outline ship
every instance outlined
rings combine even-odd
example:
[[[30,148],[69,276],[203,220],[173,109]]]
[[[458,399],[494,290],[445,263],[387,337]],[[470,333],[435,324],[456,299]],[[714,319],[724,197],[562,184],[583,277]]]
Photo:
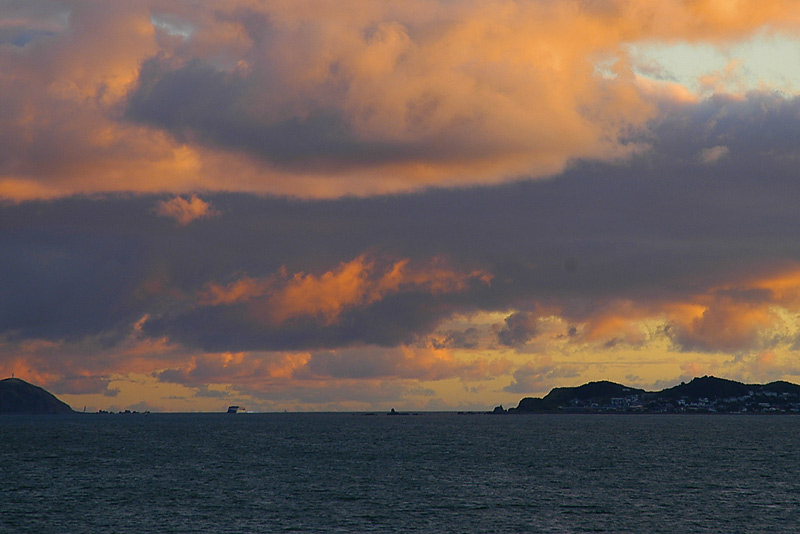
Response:
[[[246,413],[246,409],[245,408],[240,406],[233,405],[228,407],[227,413],[229,414]]]

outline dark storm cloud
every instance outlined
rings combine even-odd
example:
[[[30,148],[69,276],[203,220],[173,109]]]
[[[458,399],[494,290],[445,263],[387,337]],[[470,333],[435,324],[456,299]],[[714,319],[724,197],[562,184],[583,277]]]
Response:
[[[209,350],[248,350],[331,348],[365,343],[388,346],[412,342],[456,312],[529,308],[531,302],[557,303],[568,320],[588,318],[607,299],[679,299],[745,273],[767,272],[800,260],[800,212],[796,205],[800,190],[796,169],[800,143],[800,102],[771,95],[754,94],[743,100],[716,98],[699,105],[675,105],[669,117],[651,128],[651,149],[631,161],[615,164],[577,163],[562,175],[545,182],[524,182],[491,188],[429,191],[411,195],[323,201],[306,201],[232,194],[202,195],[221,215],[180,226],[154,212],[167,196],[83,197],[0,206],[0,334],[11,339],[68,339],[106,335],[108,342],[146,314],[145,332]],[[409,287],[344,311],[332,322],[305,315],[271,327],[253,321],[244,304],[198,305],[197,297],[209,283],[229,284],[243,277],[268,278],[284,268],[289,276],[302,272],[319,276],[363,254],[423,261],[439,256],[465,273],[477,268],[492,275],[490,284],[474,280],[459,290],[435,294]],[[687,346],[727,349],[746,339],[721,340],[715,345],[704,344],[697,332],[684,330],[674,338]],[[703,148],[728,146],[726,157],[710,162],[697,158]],[[743,289],[735,298],[737,303],[756,302],[770,295]],[[708,329],[723,323],[728,311],[718,306],[719,312],[706,318]],[[502,343],[521,341],[509,323]]]

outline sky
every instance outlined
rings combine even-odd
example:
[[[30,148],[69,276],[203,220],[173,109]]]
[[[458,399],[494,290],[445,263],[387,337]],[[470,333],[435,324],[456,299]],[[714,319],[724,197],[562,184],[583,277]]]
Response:
[[[234,403],[255,411],[486,410],[560,387],[605,379],[654,391],[706,374],[747,382],[800,379],[800,1],[473,0],[107,1],[0,0],[0,373],[41,385],[78,410],[222,411]]]

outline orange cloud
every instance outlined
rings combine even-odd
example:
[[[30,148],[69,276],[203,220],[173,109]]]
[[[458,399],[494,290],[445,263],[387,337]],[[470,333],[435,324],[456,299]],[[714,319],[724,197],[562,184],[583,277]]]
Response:
[[[757,278],[748,282],[750,286],[768,291],[770,296],[770,300],[778,304],[793,309],[800,309],[800,268],[789,268],[781,271],[776,274]]]
[[[571,317],[568,309],[551,311],[556,316],[566,313],[565,318],[578,327],[573,341],[640,346],[665,334],[679,350],[739,355],[793,344],[799,335],[793,318],[800,312],[800,270],[796,265],[784,265],[773,272],[734,276],[727,282],[690,294],[679,300],[653,298],[617,299],[593,304],[590,310]]]
[[[272,286],[271,279],[255,279],[244,275],[243,277],[225,286],[213,283],[206,284],[202,294],[200,295],[199,302],[202,305],[216,306],[219,305],[228,305],[249,300],[260,297],[266,293]]]
[[[213,206],[194,195],[187,200],[179,196],[167,201],[163,201],[159,202],[156,208],[156,213],[161,216],[170,217],[176,220],[179,225],[185,226],[194,220],[216,216],[220,213],[212,207]]]
[[[781,310],[793,314],[800,312],[800,269],[790,265],[773,274],[757,274],[709,289],[707,293],[695,296],[692,304],[673,304],[668,306],[673,338],[682,348],[735,353],[768,348],[776,343],[790,342],[795,327],[786,324],[786,318],[781,315]]]
[[[187,360],[191,355],[182,347],[169,341],[166,337],[149,337],[144,334],[142,326],[150,317],[146,315],[124,329],[115,333],[115,343],[110,345],[105,334],[69,340],[56,340],[33,339],[20,341],[8,340],[0,336],[0,374],[9,376],[13,373],[20,378],[58,393],[101,393],[107,396],[114,396],[116,390],[109,386],[114,377],[122,377],[135,373],[144,375]]]
[[[402,346],[398,350],[401,356],[397,361],[397,376],[422,380],[441,380],[455,377],[465,381],[484,380],[507,373],[511,370],[513,363],[503,358],[490,359],[483,357],[468,361],[458,360],[450,350],[437,348],[429,346],[423,347]]]
[[[21,46],[3,44],[0,53],[0,197],[13,200],[96,192],[120,191],[185,193],[201,190],[245,191],[321,197],[383,193],[439,185],[494,183],[520,176],[542,176],[560,171],[571,160],[578,158],[615,159],[638,149],[619,140],[657,114],[654,101],[672,91],[652,91],[633,75],[624,47],[635,42],[730,42],[763,30],[795,32],[800,8],[796,2],[776,1],[577,2],[464,1],[413,0],[408,2],[304,1],[257,3],[242,1],[205,2],[189,8],[180,2],[65,2],[56,15],[13,19],[14,26],[45,32]],[[210,94],[232,99],[228,108],[192,104],[185,112],[199,118],[171,124],[133,120],[123,112],[142,81],[142,64],[159,57],[177,69],[201,63],[215,76],[239,80],[228,96],[225,86],[211,87]],[[257,145],[245,131],[263,132],[268,139],[279,125],[294,127],[296,159],[290,161],[289,150]],[[324,122],[300,136],[299,129],[320,114],[339,123]],[[148,100],[161,120],[174,101]],[[198,78],[184,100],[207,89],[210,79]],[[610,59],[609,76],[597,74],[595,64]],[[262,31],[260,20],[269,20],[269,32]],[[230,117],[238,110],[242,125]]]
[[[673,325],[676,329],[674,338],[681,346],[691,349],[734,353],[758,348],[764,331],[774,325],[778,318],[765,304],[750,304],[736,301],[727,297],[719,297],[699,316],[694,317],[688,322],[673,321]]]
[[[610,346],[621,342],[629,345],[640,346],[662,333],[666,334],[677,347],[686,351],[725,352],[733,354],[751,351],[778,340],[772,331],[782,324],[782,319],[775,311],[768,294],[758,289],[746,289],[740,288],[735,291],[720,289],[711,289],[706,293],[691,296],[685,301],[646,302],[616,301],[592,313],[581,322],[581,340],[604,343]]]
[[[316,353],[271,352],[209,353],[194,356],[171,368],[155,373],[159,380],[193,386],[209,384],[231,384],[235,387],[262,390],[267,387],[336,387],[337,383],[356,380],[366,382],[381,380],[419,381],[436,381],[456,378],[467,381],[483,381],[511,371],[512,363],[502,358],[476,358],[466,361],[456,358],[449,350],[430,347],[406,346],[390,348],[367,346]]]
[[[609,303],[601,309],[596,311],[589,316],[582,325],[582,335],[580,339],[591,342],[599,342],[611,345],[622,342],[632,345],[640,345],[647,340],[648,334],[643,328],[641,321],[652,316],[653,310],[648,307],[629,300],[618,299]]]
[[[420,291],[436,295],[462,291],[474,280],[489,284],[492,276],[482,271],[460,272],[447,268],[441,260],[434,260],[426,264],[412,265],[409,260],[400,260],[388,263],[382,263],[362,255],[349,262],[340,264],[336,269],[317,275],[301,272],[290,275],[284,270],[276,276],[259,279],[244,277],[225,286],[212,283],[207,285],[199,299],[201,305],[229,305],[241,302],[255,301],[252,306],[254,313],[270,323],[281,323],[296,317],[309,316],[317,318],[325,324],[332,324],[344,310],[354,307],[365,307],[399,291]]]
[[[310,357],[308,353],[206,353],[197,355],[173,368],[157,372],[158,378],[163,381],[179,383],[186,385],[225,384],[260,386],[271,383],[287,383],[296,371],[306,365]]]

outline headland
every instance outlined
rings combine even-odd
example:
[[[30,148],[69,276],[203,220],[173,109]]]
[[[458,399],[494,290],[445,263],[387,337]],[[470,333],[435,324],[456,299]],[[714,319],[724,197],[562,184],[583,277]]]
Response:
[[[60,400],[44,389],[17,378],[0,379],[0,414],[63,414],[74,413],[70,406]]]
[[[529,397],[521,399],[517,407],[506,410],[499,406],[491,413],[795,413],[800,413],[800,386],[789,382],[779,381],[763,384],[750,384],[709,376],[703,376],[664,390],[652,392],[608,381],[591,382],[580,386],[555,388],[543,398]]]

